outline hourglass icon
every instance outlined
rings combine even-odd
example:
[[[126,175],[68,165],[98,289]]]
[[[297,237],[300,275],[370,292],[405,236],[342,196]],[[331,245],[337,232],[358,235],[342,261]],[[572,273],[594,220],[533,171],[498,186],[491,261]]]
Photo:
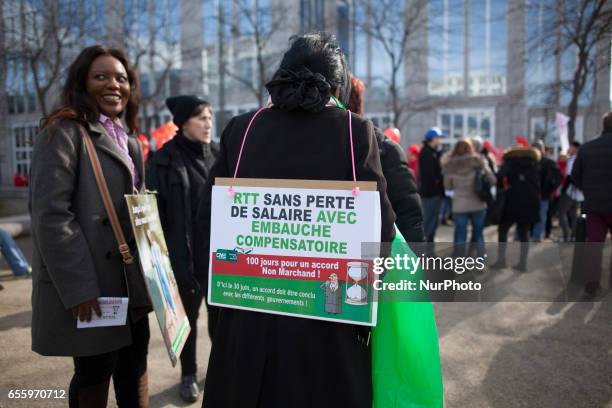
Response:
[[[368,302],[368,264],[365,262],[348,262],[347,267],[346,292],[346,298],[345,302],[348,304],[357,305],[366,305]]]

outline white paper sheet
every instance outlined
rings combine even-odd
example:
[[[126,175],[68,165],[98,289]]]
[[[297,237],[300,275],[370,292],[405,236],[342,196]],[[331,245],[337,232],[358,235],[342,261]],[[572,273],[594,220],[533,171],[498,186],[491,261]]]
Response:
[[[87,328],[113,326],[121,326],[126,324],[127,313],[128,309],[128,297],[100,297],[98,300],[102,314],[99,318],[96,313],[92,310],[92,318],[90,322],[80,321],[77,317],[77,328]]]

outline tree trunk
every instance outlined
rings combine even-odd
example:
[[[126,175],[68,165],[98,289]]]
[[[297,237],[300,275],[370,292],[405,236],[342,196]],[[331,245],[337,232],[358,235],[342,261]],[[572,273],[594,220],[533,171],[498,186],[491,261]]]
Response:
[[[568,124],[568,138],[570,145],[574,140],[576,131],[575,126],[575,122],[577,114],[578,103],[578,99],[577,95],[573,94],[571,101],[568,107],[568,115],[569,119]]]
[[[41,85],[39,76],[39,72],[36,65],[36,61],[34,59],[30,59],[29,63],[31,72],[33,77],[35,88],[36,93],[42,117],[46,117],[48,113],[47,111],[46,98],[46,91],[42,85]]]
[[[257,45],[258,51],[257,51],[258,77],[257,95],[258,105],[261,108],[264,104],[264,99],[265,77],[265,65],[263,60],[262,51],[260,45]]]
[[[588,74],[586,65],[587,63],[587,54],[582,50],[578,55],[578,59],[572,82],[572,93],[571,100],[568,106],[568,115],[569,119],[568,124],[568,139],[570,144],[575,140],[576,132],[576,119],[578,111],[579,98],[584,88],[586,81],[587,74]]]
[[[401,104],[399,98],[399,92],[397,82],[397,77],[401,64],[401,56],[398,60],[392,52],[388,52],[391,59],[392,67],[390,88],[389,88],[393,113],[393,127],[400,128],[400,118],[402,114],[402,109]]]

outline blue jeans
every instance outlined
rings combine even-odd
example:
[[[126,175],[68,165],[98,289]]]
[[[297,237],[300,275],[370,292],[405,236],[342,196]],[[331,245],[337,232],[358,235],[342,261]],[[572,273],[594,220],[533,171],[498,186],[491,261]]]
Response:
[[[450,216],[452,209],[452,198],[447,196],[446,196],[442,198],[440,213],[440,221],[446,221]]]
[[[0,229],[0,250],[6,261],[9,265],[15,276],[20,276],[26,274],[30,269],[30,265],[10,234],[4,230]]]
[[[467,240],[467,234],[468,222],[471,222],[472,228],[472,242],[476,243],[478,255],[484,254],[484,237],[483,233],[486,214],[486,209],[477,211],[457,213],[453,213],[453,220],[455,225],[454,236],[454,242],[464,254],[465,252],[465,244]]]
[[[441,202],[443,197],[437,196],[435,197],[430,197],[422,198],[423,216],[423,221],[425,237],[427,242],[433,242],[434,240],[436,230],[438,226]]]
[[[549,200],[540,200],[540,221],[532,227],[532,239],[536,241],[541,240],[542,234],[544,230],[546,223],[549,206]]]

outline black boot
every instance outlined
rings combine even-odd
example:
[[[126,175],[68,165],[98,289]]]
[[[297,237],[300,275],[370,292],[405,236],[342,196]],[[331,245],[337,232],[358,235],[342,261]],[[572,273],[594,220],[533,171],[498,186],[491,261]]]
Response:
[[[527,242],[521,242],[520,245],[520,259],[519,263],[513,266],[513,270],[514,269],[520,272],[527,272],[527,262],[529,247],[529,243]]]
[[[183,401],[190,403],[192,403],[196,401],[199,393],[199,389],[197,383],[197,379],[195,375],[186,375],[182,376],[180,388],[180,395]]]

